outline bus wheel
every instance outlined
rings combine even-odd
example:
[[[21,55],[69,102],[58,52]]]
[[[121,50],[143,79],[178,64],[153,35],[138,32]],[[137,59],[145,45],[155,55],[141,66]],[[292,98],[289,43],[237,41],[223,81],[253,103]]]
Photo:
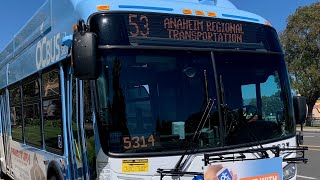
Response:
[[[47,180],[62,180],[64,179],[60,170],[57,162],[51,162],[49,165],[48,169]]]
[[[57,175],[57,173],[52,171],[48,173],[47,180],[63,180],[62,174],[61,176]]]
[[[57,180],[57,178],[55,174],[49,176],[49,174],[47,180]]]

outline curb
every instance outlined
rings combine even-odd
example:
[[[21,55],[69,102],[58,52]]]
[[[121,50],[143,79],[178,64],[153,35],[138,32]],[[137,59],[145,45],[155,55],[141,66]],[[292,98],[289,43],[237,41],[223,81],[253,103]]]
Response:
[[[320,133],[320,129],[313,129],[307,128],[303,128],[303,132],[313,132]],[[298,128],[295,130],[300,132],[300,127],[298,130]]]

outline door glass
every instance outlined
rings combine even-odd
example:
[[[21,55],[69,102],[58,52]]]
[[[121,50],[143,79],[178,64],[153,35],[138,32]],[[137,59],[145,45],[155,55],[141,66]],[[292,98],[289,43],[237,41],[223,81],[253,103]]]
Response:
[[[95,179],[96,175],[96,162],[95,147],[95,143],[93,127],[92,113],[91,109],[91,105],[90,82],[88,81],[84,81],[84,125],[86,140],[86,147],[88,155],[89,170],[90,178],[91,179]]]

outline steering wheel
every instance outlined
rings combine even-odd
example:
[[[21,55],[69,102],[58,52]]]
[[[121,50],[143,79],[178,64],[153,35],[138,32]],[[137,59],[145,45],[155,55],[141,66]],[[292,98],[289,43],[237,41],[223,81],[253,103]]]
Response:
[[[249,121],[254,118],[257,114],[257,108],[255,106],[251,105],[246,105],[242,107],[243,114],[242,112],[242,114],[245,120],[248,121]]]

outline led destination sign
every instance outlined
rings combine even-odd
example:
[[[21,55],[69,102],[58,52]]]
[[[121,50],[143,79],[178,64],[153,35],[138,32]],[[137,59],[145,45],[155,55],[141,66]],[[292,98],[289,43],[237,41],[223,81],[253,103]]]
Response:
[[[230,23],[219,22],[215,21],[193,20],[184,19],[178,18],[164,18],[164,29],[168,31],[168,38],[173,39],[201,40],[213,41],[218,42],[236,42],[241,43],[243,40],[243,36],[244,32],[243,31],[242,24]]]
[[[159,38],[163,38],[177,40],[209,41],[212,42],[241,43],[257,43],[257,39],[256,36],[261,26],[243,22],[200,17],[184,16],[179,15],[139,14],[129,14],[125,16],[125,17],[128,28],[128,33],[129,37]]]

